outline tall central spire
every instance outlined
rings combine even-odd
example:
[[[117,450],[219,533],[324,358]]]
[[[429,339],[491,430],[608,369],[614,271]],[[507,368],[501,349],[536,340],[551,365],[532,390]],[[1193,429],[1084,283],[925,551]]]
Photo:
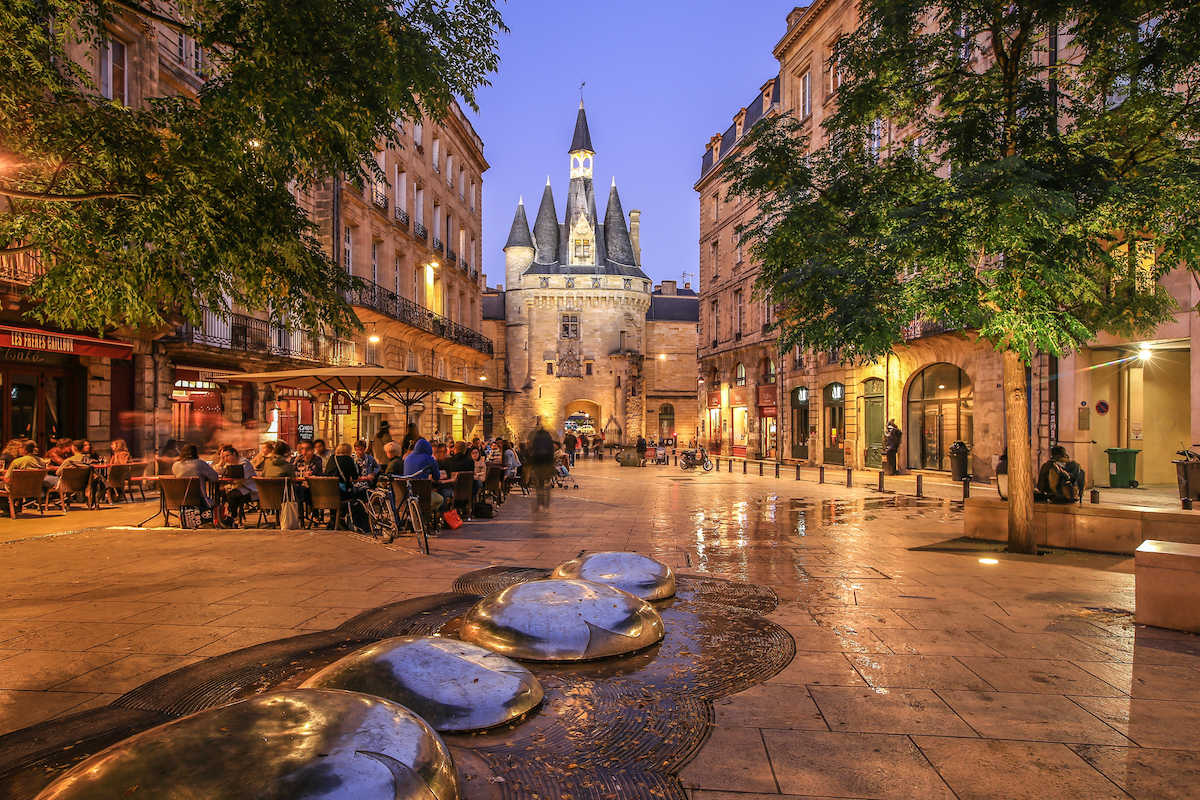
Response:
[[[581,100],[577,117],[576,125],[569,154],[584,152],[591,154],[595,153],[591,140],[583,101]]]

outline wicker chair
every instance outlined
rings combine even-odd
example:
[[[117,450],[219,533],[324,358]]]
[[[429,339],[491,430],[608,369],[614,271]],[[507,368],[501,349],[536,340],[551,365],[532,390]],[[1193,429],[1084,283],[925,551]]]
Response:
[[[485,497],[489,496],[493,498],[497,505],[503,505],[505,493],[503,489],[505,468],[498,466],[488,466],[481,497]]]
[[[267,513],[272,511],[275,515],[276,526],[278,526],[279,515],[285,495],[288,478],[256,478],[255,482],[258,489],[258,504],[259,516],[256,527],[261,527]]]
[[[133,464],[119,464],[110,466],[108,472],[108,482],[110,489],[115,490],[127,503],[129,500],[128,494],[131,486],[130,480],[132,475]]]
[[[339,479],[335,477],[309,477],[307,481],[309,490],[309,506],[310,512],[321,511],[333,511],[334,530],[339,530],[341,509],[343,505],[339,485]]]
[[[91,501],[89,496],[91,476],[91,467],[60,467],[58,474],[58,484],[48,490],[46,500],[47,505],[52,502],[52,497],[57,496],[57,501],[64,513],[68,512],[71,504],[70,495],[83,495],[85,504],[90,507]]]
[[[145,462],[135,462],[130,465],[131,469],[129,480],[130,487],[136,487],[140,493],[143,500],[146,500],[145,487],[147,482],[144,480],[149,464]]]
[[[45,504],[42,500],[43,482],[48,473],[47,469],[33,470],[19,470],[12,470],[10,477],[10,483],[6,485],[0,482],[0,499],[8,499],[9,517],[14,520],[22,508],[25,500],[32,499],[43,517],[45,512]]]
[[[171,513],[175,513],[178,519],[181,508],[185,507],[204,507],[206,503],[201,484],[201,479],[193,477],[185,478],[168,477],[162,476],[158,480],[163,506],[164,518],[169,526]]]
[[[433,533],[437,528],[437,521],[432,510],[433,480],[428,478],[407,480],[397,477],[393,477],[393,487],[397,504],[407,497],[407,485],[411,482],[413,494],[417,499],[420,510],[423,525],[427,533]]]
[[[473,472],[454,472],[453,497],[453,507],[460,510],[460,515],[464,521],[470,519],[473,506],[474,483]]]

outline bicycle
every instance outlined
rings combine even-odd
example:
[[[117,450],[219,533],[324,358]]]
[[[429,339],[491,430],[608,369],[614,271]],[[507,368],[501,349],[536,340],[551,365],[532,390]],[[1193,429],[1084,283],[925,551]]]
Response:
[[[395,491],[390,482],[386,487],[379,487],[369,490],[366,506],[371,525],[373,535],[377,535],[385,544],[392,542],[399,536],[406,526],[412,530],[417,539],[418,547],[423,554],[429,555],[428,539],[418,500],[412,490],[411,481],[397,476],[396,480],[405,480],[406,489],[405,496],[398,510],[395,501]]]

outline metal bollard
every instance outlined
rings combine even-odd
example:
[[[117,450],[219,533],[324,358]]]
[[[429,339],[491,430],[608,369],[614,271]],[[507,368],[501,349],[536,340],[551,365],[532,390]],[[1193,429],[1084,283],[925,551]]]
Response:
[[[1090,504],[1100,504],[1100,492],[1096,489],[1092,489],[1090,492]]]
[[[819,465],[819,478],[818,483],[822,485],[825,481],[825,469],[824,465]]]
[[[743,461],[743,475],[748,474],[748,463],[744,458]]]
[[[965,500],[969,498],[970,494],[970,479],[965,477],[962,481],[963,487],[963,499]]]
[[[760,460],[758,464],[759,468],[759,475],[761,478],[764,474],[764,466],[762,461]]]
[[[800,464],[796,464],[795,471],[795,480],[798,481],[801,479],[801,468]]]
[[[878,492],[884,492],[884,483],[885,475],[883,470],[878,471]]]
[[[846,468],[846,484],[847,488],[853,488],[853,479],[852,468]]]
[[[676,454],[674,457],[674,465],[677,466],[678,466],[678,457]]]
[[[774,477],[779,479],[780,475],[780,466],[779,462],[775,462]]]
[[[915,495],[918,499],[923,497],[923,475],[918,474],[916,477],[916,488]]]
[[[728,462],[728,472],[732,474],[733,468],[733,459],[729,457]]]

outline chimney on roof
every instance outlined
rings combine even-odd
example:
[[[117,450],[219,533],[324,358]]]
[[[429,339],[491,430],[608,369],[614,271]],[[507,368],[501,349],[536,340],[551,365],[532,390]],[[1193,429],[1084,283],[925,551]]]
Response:
[[[661,286],[661,291],[662,295],[673,296],[677,294],[677,281],[673,280],[663,280]]]
[[[640,210],[634,209],[629,212],[629,224],[630,236],[635,258],[635,265],[641,267],[640,242]]]

